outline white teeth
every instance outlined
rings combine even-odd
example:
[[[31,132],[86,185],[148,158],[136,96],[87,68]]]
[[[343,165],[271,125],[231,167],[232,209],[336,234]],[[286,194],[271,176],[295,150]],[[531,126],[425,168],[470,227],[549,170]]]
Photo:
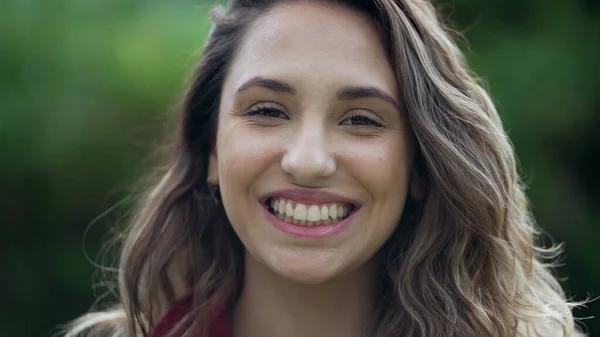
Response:
[[[335,204],[331,204],[333,205],[329,206],[329,217],[333,219],[337,219],[338,215],[337,205]]]
[[[311,205],[308,209],[308,210],[306,218],[309,221],[315,221],[320,220],[321,215],[320,212],[320,207],[317,205]]]
[[[271,198],[269,205],[278,218],[291,223],[309,226],[316,226],[333,224],[340,221],[348,216],[352,208],[348,204],[340,203],[334,203],[325,205],[305,204],[282,198]]]
[[[292,217],[294,214],[294,209],[292,204],[291,201],[288,201],[286,205],[286,210],[285,212],[286,216]]]
[[[283,199],[280,199],[279,202],[279,207],[277,211],[281,214],[285,214],[285,211],[287,200]]]
[[[320,218],[321,220],[325,220],[329,219],[329,210],[327,206],[323,205],[322,205],[320,209]]]
[[[307,218],[307,209],[306,205],[299,203],[298,203],[293,213],[293,215],[294,219],[301,220],[306,220]]]

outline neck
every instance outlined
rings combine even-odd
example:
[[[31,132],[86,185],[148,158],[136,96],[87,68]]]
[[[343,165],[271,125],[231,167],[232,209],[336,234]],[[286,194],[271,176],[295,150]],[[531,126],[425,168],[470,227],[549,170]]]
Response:
[[[358,337],[362,335],[375,311],[377,284],[377,267],[375,259],[352,271],[335,279],[319,284],[302,284],[281,277],[253,258],[246,253],[244,283],[243,291],[234,311],[233,324],[233,336],[238,337],[303,337],[307,336],[318,337]]]

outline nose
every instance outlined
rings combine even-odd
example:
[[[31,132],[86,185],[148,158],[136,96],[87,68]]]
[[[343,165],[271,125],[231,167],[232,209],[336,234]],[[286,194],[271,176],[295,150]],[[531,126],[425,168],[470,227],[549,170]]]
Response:
[[[301,127],[297,129],[293,136],[288,140],[285,152],[281,161],[281,167],[283,172],[296,184],[306,186],[317,187],[323,185],[323,180],[333,175],[336,170],[336,164],[334,156],[329,152],[325,136],[325,129],[317,125],[321,123],[312,123],[306,120]]]

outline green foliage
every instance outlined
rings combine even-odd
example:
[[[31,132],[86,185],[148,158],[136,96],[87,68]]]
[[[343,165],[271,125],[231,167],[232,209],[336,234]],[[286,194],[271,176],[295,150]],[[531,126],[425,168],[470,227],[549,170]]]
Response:
[[[207,13],[211,5],[208,1],[26,0],[6,0],[0,3],[0,212],[1,229],[0,298],[6,311],[0,316],[1,336],[44,336],[56,332],[55,325],[66,322],[87,310],[95,298],[91,287],[94,268],[86,259],[81,245],[85,228],[96,216],[127,195],[135,183],[153,163],[147,159],[161,138],[210,27]],[[600,249],[595,242],[600,238],[600,224],[598,164],[600,89],[596,80],[600,55],[600,9],[591,1],[491,1],[457,0],[438,4],[468,39],[467,57],[474,70],[487,81],[519,155],[537,219],[559,241],[566,241],[566,267],[559,270],[559,276],[571,276],[564,286],[578,299],[582,299],[600,284]],[[113,219],[109,217],[92,227],[86,238],[86,251],[94,259]],[[592,303],[587,311],[577,312],[578,316],[590,316],[600,312],[598,304]],[[600,326],[594,320],[586,322],[591,331],[600,331]]]

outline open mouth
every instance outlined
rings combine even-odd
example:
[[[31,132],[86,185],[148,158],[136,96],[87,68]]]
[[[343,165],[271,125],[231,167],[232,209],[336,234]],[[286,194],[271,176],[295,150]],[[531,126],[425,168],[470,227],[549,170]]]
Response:
[[[300,225],[311,226],[331,225],[342,221],[348,217],[357,210],[356,206],[350,203],[339,202],[335,203],[312,204],[300,203],[292,200],[279,197],[271,197],[266,199],[264,205],[272,215],[286,222]]]

